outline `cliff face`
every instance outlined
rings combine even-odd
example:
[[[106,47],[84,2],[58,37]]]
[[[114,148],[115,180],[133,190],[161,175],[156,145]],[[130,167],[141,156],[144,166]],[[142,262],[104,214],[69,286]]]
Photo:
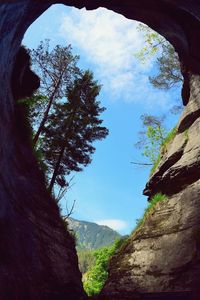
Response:
[[[191,95],[190,100],[181,117],[178,124],[178,132],[173,141],[168,147],[168,149],[156,171],[150,179],[146,186],[144,193],[145,195],[150,196],[160,191],[168,195],[172,195],[184,189],[183,188],[196,181],[200,178],[200,142],[198,136],[200,128],[200,83],[200,76],[191,76]]]
[[[200,127],[200,80],[199,76],[191,76],[191,91],[190,100],[181,117],[178,126],[178,132],[173,141],[171,142],[156,171],[151,177],[144,191],[145,195],[150,197],[158,192],[161,192],[167,195],[167,199],[157,204],[145,220],[144,224],[130,237],[127,244],[121,249],[120,253],[113,258],[110,265],[109,278],[102,292],[103,299],[137,299],[139,294],[151,296],[151,295],[166,292],[171,293],[172,297],[175,295],[182,294],[182,299],[193,299],[199,290],[200,282],[200,141],[199,137]]]
[[[38,1],[0,1],[0,80],[1,84],[0,95],[0,166],[1,170],[0,179],[0,300],[20,300],[24,299],[31,300],[60,300],[69,299],[77,300],[84,299],[85,295],[81,283],[81,275],[78,268],[78,261],[76,253],[74,240],[66,230],[60,216],[58,207],[46,189],[44,177],[38,166],[30,144],[24,134],[23,128],[27,126],[17,115],[11,82],[13,65],[24,32],[34,19],[50,6],[45,0],[40,6]],[[22,76],[18,70],[21,84]]]

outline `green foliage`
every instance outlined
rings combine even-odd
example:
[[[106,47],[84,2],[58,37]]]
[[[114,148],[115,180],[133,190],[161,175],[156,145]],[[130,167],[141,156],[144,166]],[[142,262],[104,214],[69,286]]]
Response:
[[[162,155],[158,154],[157,158],[154,163],[150,171],[150,176],[155,172],[158,167],[159,164],[161,160],[161,156]]]
[[[133,233],[137,231],[144,223],[146,219],[153,210],[158,202],[159,202],[163,201],[167,199],[167,196],[161,193],[158,193],[154,195],[150,201],[148,206],[145,210],[144,214],[142,218],[136,220],[136,226],[134,230],[133,229]]]
[[[149,205],[146,210],[145,213],[149,213],[156,204],[161,201],[166,200],[166,195],[165,195],[161,193],[158,193],[154,195],[150,201]]]
[[[78,258],[79,264],[79,268],[82,274],[84,274],[95,265],[95,261],[94,250],[84,250],[80,251],[77,251]]]
[[[169,131],[164,139],[164,140],[161,146],[164,147],[166,147],[175,137],[177,133],[177,126],[176,126]]]
[[[145,130],[139,133],[140,137],[139,141],[134,145],[139,149],[143,149],[142,155],[150,160],[153,166],[157,163],[157,159],[160,151],[160,147],[161,147],[164,141],[166,135],[166,131],[163,125],[163,121],[164,117],[158,117],[150,115],[143,115],[142,114],[141,119],[143,123],[143,126]]]
[[[187,143],[189,139],[189,129],[186,129],[184,132],[185,142]]]
[[[32,97],[21,100],[19,101],[25,104],[28,110],[28,117],[33,128],[34,130],[34,127],[37,127],[37,125],[42,116],[42,112],[44,107],[47,105],[48,101],[49,100],[47,96],[40,94],[34,94]]]
[[[155,88],[162,89],[169,89],[180,84],[183,80],[182,75],[180,69],[180,65],[179,61],[178,56],[173,47],[166,39],[145,25],[141,24],[137,27],[138,31],[143,33],[145,41],[145,46],[135,55],[143,64],[154,56],[156,56],[157,75],[148,78],[150,82]]]
[[[82,74],[80,78],[74,81],[74,85],[67,90],[66,98],[61,100],[63,102],[55,102],[53,106],[53,111],[49,116],[43,131],[44,140],[43,147],[45,160],[50,169],[55,172],[56,171],[56,179],[61,178],[73,171],[78,172],[82,171],[84,167],[91,163],[91,156],[95,150],[93,143],[97,140],[102,140],[107,136],[108,131],[105,127],[101,126],[102,121],[100,118],[101,113],[106,109],[101,107],[97,97],[100,91],[100,87],[93,78],[93,74],[87,71]]]
[[[162,130],[159,126],[159,129],[157,126],[153,127],[154,126],[148,126],[146,131],[146,135],[149,142],[149,143],[144,146],[144,150],[142,154],[144,156],[150,159],[150,161],[154,164],[156,164],[159,150],[161,145],[162,145],[162,139],[160,135],[160,131]]]
[[[168,144],[172,141],[177,133],[177,128],[175,127],[167,133],[167,132],[163,125],[164,117],[158,117],[150,115],[142,115],[141,118],[145,130],[139,133],[140,134],[140,138],[138,142],[134,145],[140,149],[143,149],[142,155],[148,159],[152,163],[152,167],[150,173],[151,176],[154,173],[158,166],[164,154],[167,150],[167,148]]]
[[[38,47],[30,52],[33,68],[40,77],[40,85],[39,94],[34,96],[28,101],[29,109],[29,118],[34,129],[35,133],[33,140],[36,155],[43,164],[42,169],[46,171],[46,175],[50,192],[56,183],[60,190],[66,191],[68,187],[68,183],[65,177],[73,171],[77,172],[82,171],[84,167],[91,163],[92,154],[96,151],[93,145],[95,141],[104,139],[108,133],[108,129],[100,125],[104,122],[100,118],[101,113],[105,110],[97,99],[101,86],[94,80],[93,75],[90,71],[83,71],[77,65],[79,57],[72,54],[72,49],[70,45],[65,47],[58,45],[51,49],[49,45],[49,40],[40,43]]]
[[[40,88],[39,90],[40,94],[45,96],[49,99],[53,97],[55,99],[60,99],[65,96],[66,92],[66,88],[72,87],[75,79],[81,74],[81,70],[77,67],[77,63],[80,57],[72,54],[72,49],[71,45],[65,46],[57,45],[51,49],[50,44],[50,40],[46,39],[47,40],[41,41],[37,48],[33,49],[30,53],[32,61],[32,67],[36,71],[40,78]]]
[[[158,53],[160,48],[159,48],[166,40],[160,35],[156,32],[154,31],[146,25],[142,24],[140,24],[137,26],[137,30],[143,34],[145,42],[145,46],[137,53],[134,55],[143,63],[144,63],[153,56],[157,54]]]
[[[156,170],[162,158],[162,157],[167,150],[167,147],[169,144],[175,137],[177,133],[177,127],[174,127],[173,129],[169,131],[161,144],[159,151],[159,154],[158,154],[156,159],[154,163],[152,169],[151,167],[150,175],[152,175]]]
[[[95,259],[95,263],[92,267],[83,277],[83,285],[86,292],[89,296],[93,296],[99,294],[99,293],[103,287],[106,281],[108,276],[108,272],[109,262],[112,256],[117,253],[125,241],[122,238],[121,240],[117,240],[114,244],[108,247],[101,248],[93,252]]]
[[[168,90],[175,86],[181,87],[180,86],[183,81],[182,75],[180,69],[180,65],[177,54],[175,52],[173,47],[169,44],[168,44],[162,46],[162,55],[156,59],[157,70],[158,70],[156,75],[154,76],[149,76],[149,80],[152,85],[156,88],[161,89]]]

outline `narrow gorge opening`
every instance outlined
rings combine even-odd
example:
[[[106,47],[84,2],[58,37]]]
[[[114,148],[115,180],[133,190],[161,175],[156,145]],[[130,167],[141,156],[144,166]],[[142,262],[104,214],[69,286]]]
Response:
[[[100,9],[90,12],[60,5],[56,5],[51,8],[30,27],[25,36],[23,43],[27,48],[38,49],[33,55],[33,67],[36,73],[41,73],[36,55],[43,56],[46,50],[52,53],[57,45],[61,47],[73,47],[66,49],[71,56],[80,55],[77,66],[83,69],[90,69],[94,74],[94,78],[102,87],[98,99],[106,109],[102,116],[104,125],[111,132],[104,141],[97,143],[92,163],[80,173],[71,171],[65,179],[70,184],[65,195],[58,180],[54,193],[64,196],[59,201],[64,218],[69,215],[66,220],[75,232],[81,270],[88,272],[95,260],[90,251],[99,248],[111,245],[117,237],[129,235],[140,227],[144,219],[144,210],[148,206],[146,197],[142,196],[142,192],[149,177],[153,163],[155,169],[158,164],[158,159],[161,143],[163,151],[167,152],[167,144],[172,141],[168,137],[165,146],[163,142],[171,130],[176,125],[180,111],[177,115],[170,112],[181,106],[181,90],[182,78],[177,75],[179,71],[175,70],[171,77],[166,79],[169,66],[162,62],[167,73],[164,84],[158,77],[154,85],[149,80],[148,76],[156,77],[160,71],[158,67],[159,59],[164,60],[164,55],[170,55],[173,50],[166,41],[142,25],[106,9]],[[155,143],[157,137],[148,137],[148,131],[150,127],[158,131],[158,126],[162,127],[163,140],[159,140],[155,146],[147,144]],[[143,142],[143,138],[145,143],[140,149],[135,148],[134,144]],[[115,231],[108,230],[109,239],[106,235],[107,226]],[[49,23],[49,19],[54,20],[54,27]],[[47,110],[44,105],[41,111]],[[158,198],[162,200],[160,196],[158,191]],[[90,241],[88,234],[92,236]],[[45,39],[50,39],[46,43]],[[139,134],[142,130],[144,134]],[[50,110],[49,115],[53,114]]]

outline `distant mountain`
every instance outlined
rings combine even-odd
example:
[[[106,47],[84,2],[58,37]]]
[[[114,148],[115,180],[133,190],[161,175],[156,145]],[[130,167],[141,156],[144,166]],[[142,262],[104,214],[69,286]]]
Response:
[[[79,250],[83,250],[90,249],[90,250],[95,249],[109,245],[113,243],[116,239],[121,238],[121,235],[107,226],[101,225],[99,225],[95,223],[85,221],[81,221],[71,218],[67,219],[69,229],[74,231],[77,238],[77,247]]]

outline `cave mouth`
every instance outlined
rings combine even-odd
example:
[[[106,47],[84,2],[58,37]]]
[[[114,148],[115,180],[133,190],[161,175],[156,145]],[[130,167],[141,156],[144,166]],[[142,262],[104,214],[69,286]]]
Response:
[[[117,230],[117,225],[122,235],[130,234],[138,222],[139,225],[140,219],[147,204],[147,199],[141,195],[143,187],[148,179],[149,174],[149,170],[145,171],[145,176],[143,172],[141,174],[132,167],[129,162],[132,160],[132,157],[126,158],[129,166],[127,171],[123,166],[124,162],[122,161],[122,157],[125,161],[125,157],[132,151],[134,140],[132,137],[134,131],[135,131],[136,135],[139,130],[139,125],[130,126],[130,123],[132,123],[131,119],[137,118],[138,122],[139,123],[140,116],[144,111],[144,102],[140,107],[137,113],[134,107],[139,104],[133,103],[114,104],[115,110],[114,108],[115,117],[111,116],[111,122],[116,125],[116,129],[114,129],[112,124],[112,130],[114,133],[115,145],[113,140],[111,151],[110,149],[110,144],[108,144],[108,148],[104,149],[103,147],[100,147],[101,154],[109,152],[107,151],[113,152],[114,149],[119,149],[118,152],[119,152],[117,157],[116,154],[117,150],[115,150],[115,156],[107,160],[107,163],[105,163],[106,158],[104,158],[104,167],[103,162],[99,160],[97,168],[106,175],[105,181],[111,180],[109,182],[113,181],[113,187],[109,193],[107,191],[108,195],[102,194],[102,186],[106,186],[106,182],[100,179],[100,185],[93,183],[97,180],[96,177],[96,171],[91,164],[92,172],[88,171],[86,172],[88,177],[85,176],[84,171],[82,175],[80,175],[80,181],[82,180],[85,185],[85,181],[89,187],[86,192],[84,188],[84,191],[80,194],[84,194],[85,199],[90,199],[98,198],[98,200],[92,200],[100,203],[104,197],[105,199],[103,202],[102,206],[105,205],[105,209],[108,213],[111,209],[111,206],[106,204],[113,201],[110,199],[114,199],[112,206],[116,206],[116,210],[118,214],[117,219],[114,212],[110,217],[107,212],[107,216],[103,218],[97,214],[88,220],[83,218],[83,213],[79,213],[77,218],[75,214],[75,219],[78,219],[86,221],[97,221],[103,225],[108,225],[115,226],[114,229]],[[121,165],[123,169],[123,173],[126,174],[126,178],[124,182],[123,174],[121,174],[122,177],[114,175],[118,173],[118,168],[114,167],[116,164],[116,160],[118,165]],[[129,219],[129,229],[124,228],[126,225],[123,219],[123,214],[128,215]],[[69,206],[73,205],[73,199],[75,199],[76,191],[75,193],[71,193],[70,198],[67,194],[67,198],[70,203]],[[33,29],[30,28],[30,32],[29,34],[30,38],[26,36],[24,41],[31,39],[33,42]],[[83,203],[81,206],[83,211],[88,211],[88,205],[83,199]],[[111,159],[112,161],[112,167],[113,171],[111,175],[105,166],[111,164]],[[163,107],[159,107],[159,103],[157,103],[152,110],[152,114],[154,112],[157,105],[159,111],[165,108],[165,104],[163,104],[164,108]],[[69,27],[68,31],[72,30],[71,29],[70,24],[70,20],[66,18],[65,22]],[[97,16],[99,17],[100,11],[98,16],[93,14],[89,21],[92,22],[91,19],[96,21]],[[133,183],[136,172],[137,172],[137,181],[138,187]],[[128,134],[131,136],[131,140],[126,138],[123,141],[123,136]],[[88,41],[92,38],[89,34],[90,33],[86,33],[88,43],[92,43]],[[111,107],[113,105],[112,102],[109,106],[109,116],[112,114]],[[83,264],[84,262],[79,261],[82,270],[85,270]],[[123,124],[127,126],[117,126],[118,120]],[[133,193],[138,194],[136,202],[134,200]],[[133,91],[139,93],[136,88],[132,87],[130,93]],[[116,49],[111,48],[111,52],[113,53],[112,57],[114,60],[114,49],[116,52]],[[129,150],[124,151],[123,149],[126,148],[126,142],[129,146]],[[99,209],[94,206],[92,209],[93,213]],[[117,141],[117,136],[119,132],[122,137]],[[77,25],[82,28],[80,29],[87,27],[86,22],[84,26]],[[125,117],[120,115],[123,108]],[[83,184],[80,184],[77,189],[81,190]],[[108,20],[103,16],[106,26]],[[125,186],[121,192],[119,186]],[[47,15],[47,19],[52,19],[52,16]],[[50,34],[54,39],[56,39],[55,34]],[[95,186],[96,190],[94,192],[91,186]],[[137,79],[137,82],[140,83],[143,79]],[[82,258],[83,254],[79,254],[80,261]],[[77,18],[77,14],[74,12],[74,18]],[[80,31],[77,30],[76,35],[80,34]],[[109,104],[104,100],[105,106]],[[90,209],[93,204],[89,202]],[[39,23],[36,27],[42,27]],[[101,46],[103,44],[100,44],[101,49],[106,49]],[[147,98],[147,94],[145,97],[143,93],[143,98]],[[96,36],[96,43],[99,42]],[[70,41],[70,42],[73,48],[73,42]],[[123,34],[119,37],[123,39]],[[116,57],[120,60],[120,55]],[[147,110],[149,113],[149,107],[147,106]],[[120,145],[120,144],[124,144],[123,148]],[[108,18],[110,18],[110,14],[108,13]],[[113,175],[114,179],[110,180]],[[83,44],[87,41],[83,40]],[[124,98],[126,94],[122,94]],[[97,145],[97,153],[99,148]],[[133,201],[131,205],[131,197]],[[102,209],[99,204],[100,211]],[[54,13],[57,13],[56,8]],[[106,61],[107,66],[109,61]],[[134,112],[131,115],[131,110]],[[138,128],[138,130],[135,130],[135,127]],[[126,192],[129,188],[129,193]],[[96,47],[95,49],[97,52],[98,50]],[[116,22],[113,16],[114,22]],[[45,27],[45,23],[42,25]],[[106,67],[105,63],[103,67]],[[139,88],[140,92],[141,90],[140,86]],[[135,141],[137,138],[135,135]],[[134,192],[136,188],[137,192]],[[133,216],[136,210],[135,216]],[[123,21],[120,19],[121,23]],[[128,32],[129,36],[131,34]],[[66,205],[64,203],[62,206]],[[140,203],[140,206],[137,204]],[[120,43],[121,49],[122,47]],[[130,119],[130,121],[126,120]],[[170,122],[171,124],[172,118]],[[97,160],[100,158],[96,158]],[[64,215],[66,214],[64,211]],[[99,58],[100,56],[96,57]],[[101,94],[100,97],[101,100]]]
[[[130,76],[132,69],[137,68],[136,65],[140,63],[134,58],[134,51],[137,52],[143,44],[143,40],[139,38],[140,34],[135,28],[138,25],[132,25],[133,21],[128,20],[110,11],[104,9],[90,12],[83,11],[82,16],[78,14],[77,10],[70,10],[71,19],[64,15],[65,9],[68,14],[67,8],[60,5],[56,5],[51,8],[51,14],[43,15],[40,22],[35,22],[35,30],[32,26],[29,31],[25,36],[24,43],[30,48],[35,47],[39,44],[41,37],[39,33],[41,27],[46,28],[46,36],[44,31],[42,32],[42,39],[52,37],[55,45],[61,42],[63,45],[68,38],[73,47],[74,40],[76,51],[81,51],[83,56],[89,55],[94,56],[96,52],[95,60],[102,62],[99,65],[95,62],[86,58],[83,62],[79,61],[86,69],[88,65],[93,65],[97,74],[101,72],[100,83],[104,75],[106,78],[102,84],[106,86],[103,92],[104,96],[103,102],[103,106],[108,107],[109,112],[106,112],[106,121],[112,133],[108,143],[105,142],[105,147],[98,144],[97,148],[100,152],[95,157],[95,165],[91,164],[82,174],[78,175],[75,186],[78,185],[79,195],[81,190],[85,200],[90,198],[98,200],[89,201],[87,205],[83,199],[83,204],[77,204],[79,211],[75,218],[88,221],[96,221],[101,224],[107,225],[110,224],[116,230],[120,230],[120,234],[128,234],[133,230],[134,224],[141,216],[146,206],[146,198],[142,196],[142,191],[148,178],[149,170],[142,171],[137,176],[139,184],[135,187],[134,194],[138,195],[139,200],[135,201],[132,188],[134,178],[137,172],[130,163],[134,158],[130,153],[134,150],[133,143],[138,140],[137,133],[140,129],[140,117],[143,113],[151,111],[152,115],[157,109],[157,113],[165,109],[166,103],[162,103],[156,102],[156,98],[165,98],[164,101],[170,98],[163,93],[159,94],[158,92],[154,95],[147,80],[149,67],[143,72],[143,66],[137,70]],[[55,19],[56,24],[59,23],[56,17],[61,15],[63,9],[62,24],[57,25],[57,30],[51,30],[51,24],[49,24],[49,19]],[[144,103],[138,104],[141,98],[148,98],[148,94],[151,94],[152,99],[147,100],[157,103],[151,108],[146,101],[147,108],[145,112],[144,108]],[[73,203],[74,198],[78,203],[77,192],[69,191],[69,195],[67,195],[69,210]],[[77,40],[70,39],[70,32],[79,37],[85,26],[86,33],[81,36],[82,42],[77,50]],[[108,93],[109,87],[116,88],[116,81],[120,87],[117,91],[120,95],[114,104],[112,104],[112,98],[116,98],[116,92]],[[129,36],[126,41],[124,37],[125,31],[128,36],[134,35],[138,45],[136,48],[131,46],[132,41]],[[99,204],[94,205],[93,202],[100,203],[103,201],[105,207],[104,209],[106,217],[98,213],[102,208]],[[102,25],[104,21],[105,28],[110,28],[110,33],[103,36]],[[128,220],[124,221],[120,211],[123,210],[128,212]],[[87,211],[91,211],[92,206],[94,206],[92,210],[98,212],[92,217],[88,218]],[[116,160],[122,169],[121,176],[117,175]],[[141,97],[142,86],[140,82],[144,82],[148,87]],[[112,207],[116,206],[116,212],[109,216],[111,210],[111,205],[106,204],[112,201]],[[131,85],[131,79],[134,83],[136,75],[140,73],[142,74],[135,84]],[[104,188],[110,179],[110,192]],[[114,46],[106,47],[106,43],[109,39]],[[123,82],[124,77],[126,80],[123,87],[120,86],[120,78]],[[87,44],[87,39],[91,45],[89,48],[84,48],[84,44]],[[108,152],[110,153],[114,152],[113,158],[104,154]],[[116,69],[115,65],[119,59],[120,68]],[[131,132],[130,137],[126,137],[124,132]],[[107,65],[109,74],[103,72]],[[174,122],[176,118],[171,117],[170,122]],[[65,209],[66,202],[60,206]],[[64,26],[69,27],[67,31],[64,31]],[[126,99],[120,103],[120,97]],[[122,191],[119,191],[118,186],[122,186]],[[84,186],[93,187],[86,190]],[[58,36],[59,28],[63,29]],[[132,96],[137,99],[131,102]],[[92,50],[95,46],[95,42],[99,46]],[[92,37],[96,32],[99,36]],[[77,27],[76,31],[72,32],[74,27]],[[113,63],[108,63],[113,57]],[[129,66],[134,59],[134,65]],[[92,35],[86,31],[93,31]],[[136,112],[135,106],[138,106],[138,111]],[[95,28],[96,22],[100,24]],[[82,22],[77,22],[78,17]],[[124,53],[125,48],[129,53]],[[122,136],[118,139],[119,132]],[[112,41],[112,35],[116,36]],[[121,113],[122,109],[124,113],[122,117]],[[77,181],[83,181],[80,185]],[[128,222],[128,228],[124,228]],[[56,38],[60,41],[55,43]],[[132,91],[137,95],[134,97]],[[114,51],[119,53],[114,55]],[[135,119],[132,123],[133,115]],[[131,212],[135,212],[134,217]],[[65,210],[64,215],[68,214]],[[136,158],[140,161],[142,158]],[[95,174],[99,172],[100,176]]]

